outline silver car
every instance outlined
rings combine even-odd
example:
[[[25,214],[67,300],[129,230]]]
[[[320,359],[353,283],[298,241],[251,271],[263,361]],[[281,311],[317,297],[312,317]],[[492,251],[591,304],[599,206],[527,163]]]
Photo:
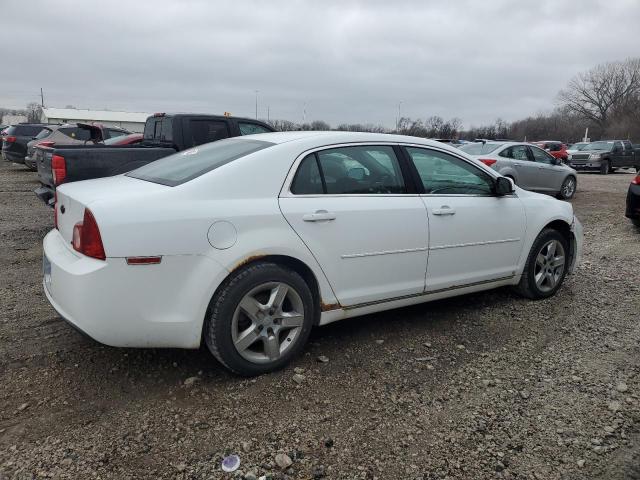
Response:
[[[460,149],[479,160],[513,181],[519,186],[527,190],[553,194],[564,200],[572,198],[576,191],[577,185],[577,172],[537,146],[528,143],[508,142],[493,142],[487,141],[463,145]]]

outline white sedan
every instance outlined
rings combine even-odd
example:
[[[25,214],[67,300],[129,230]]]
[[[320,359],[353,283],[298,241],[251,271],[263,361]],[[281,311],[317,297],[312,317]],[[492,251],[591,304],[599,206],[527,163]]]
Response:
[[[98,341],[112,346],[198,348],[203,340],[220,363],[240,375],[256,375],[282,367],[302,350],[312,327],[360,315],[508,285],[533,300],[553,296],[581,258],[582,228],[569,203],[514,187],[511,181],[459,150],[437,142],[406,136],[337,132],[292,132],[263,134],[225,140],[183,151],[119,176],[61,185],[55,206],[56,227],[44,239],[44,288],[47,298],[63,318]]]

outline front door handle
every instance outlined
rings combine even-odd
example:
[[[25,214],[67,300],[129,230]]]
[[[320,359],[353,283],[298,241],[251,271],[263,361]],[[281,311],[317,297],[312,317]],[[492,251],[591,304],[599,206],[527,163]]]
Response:
[[[457,212],[456,211],[455,209],[450,207],[447,205],[443,205],[442,207],[437,209],[433,209],[432,213],[435,215],[453,215]]]
[[[323,210],[318,210],[313,213],[303,214],[303,221],[307,222],[330,221],[335,220],[336,216],[334,213]]]
[[[519,163],[514,163],[514,166],[519,167],[522,165]]]

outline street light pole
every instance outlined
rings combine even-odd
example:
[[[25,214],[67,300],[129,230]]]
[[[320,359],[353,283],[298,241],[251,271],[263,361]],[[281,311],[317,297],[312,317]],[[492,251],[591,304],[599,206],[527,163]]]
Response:
[[[401,104],[403,103],[401,100],[398,104],[398,108],[396,122],[396,133],[398,133],[399,128],[399,124],[401,112]]]
[[[256,121],[258,118],[258,96],[259,90],[255,90],[255,115]]]

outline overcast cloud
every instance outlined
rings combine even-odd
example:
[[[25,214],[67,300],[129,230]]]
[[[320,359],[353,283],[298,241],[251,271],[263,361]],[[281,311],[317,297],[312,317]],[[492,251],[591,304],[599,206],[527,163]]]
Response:
[[[577,1],[543,0],[525,1],[315,1],[114,1],[49,1],[3,0],[0,12],[0,37],[2,64],[0,86],[0,106],[23,107],[30,101],[39,101],[40,86],[44,88],[46,106],[138,111],[183,111],[217,113],[227,111],[238,116],[254,116],[255,90],[259,90],[259,117],[278,118],[301,122],[306,108],[306,120],[324,120],[334,125],[344,122],[394,124],[399,101],[403,115],[419,119],[434,115],[460,118],[466,126],[502,119],[513,120],[553,108],[556,94],[573,75],[598,63],[640,55],[640,0]]]

